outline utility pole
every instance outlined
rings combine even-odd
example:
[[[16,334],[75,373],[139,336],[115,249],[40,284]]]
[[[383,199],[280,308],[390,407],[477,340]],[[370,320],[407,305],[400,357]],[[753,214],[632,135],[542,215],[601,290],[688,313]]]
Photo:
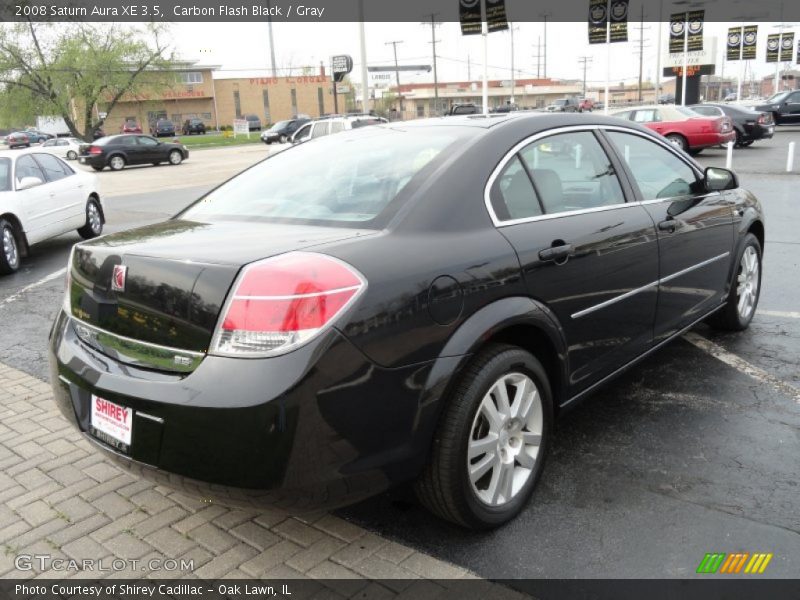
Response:
[[[267,0],[267,7],[268,15],[267,17],[268,23],[269,41],[270,47],[271,69],[273,78],[277,78],[277,71],[275,55],[274,40],[271,13],[270,6],[270,2],[271,1]]]
[[[537,40],[536,49],[536,54],[531,56],[536,60],[536,75],[537,79],[541,79],[541,63],[542,53],[541,40],[541,36],[538,36]]]
[[[638,101],[640,104],[643,100],[642,84],[643,74],[643,55],[645,46],[644,43],[644,34],[645,30],[650,28],[644,26],[644,8],[642,5],[640,16],[640,22],[637,28],[639,31],[639,63],[638,86]],[[658,99],[656,95],[656,103]]]
[[[432,44],[433,60],[434,88],[434,114],[438,116],[440,108],[439,106],[438,83],[436,49],[435,27],[441,24],[436,22],[435,18],[439,13],[429,13],[430,21],[432,39],[430,43]]]
[[[398,61],[397,56],[397,44],[403,43],[402,39],[401,41],[394,41],[386,42],[385,45],[393,45],[395,67],[396,81],[397,90],[400,110],[402,117],[403,107],[403,103],[402,96],[400,88],[399,69]]]
[[[363,0],[359,0],[358,6],[359,35],[361,66],[360,64],[362,91],[362,112],[368,113],[369,109],[368,105],[369,101],[368,73],[367,64],[365,25]]]
[[[515,98],[514,94],[515,90],[515,64],[514,41],[514,30],[519,28],[511,23],[509,23],[509,27],[511,46],[511,77],[510,100],[510,104],[513,105],[515,104]]]
[[[470,81],[471,81],[471,58],[469,54],[468,55],[467,59],[468,75],[467,80]]]
[[[592,62],[592,58],[588,56],[580,56],[578,62],[582,65],[583,71],[583,97],[586,98],[587,92],[587,88],[586,84],[587,80],[587,68],[588,64]]]
[[[542,15],[544,26],[544,34],[543,57],[543,78],[547,79],[547,20],[551,13],[547,11],[540,13],[541,17]]]

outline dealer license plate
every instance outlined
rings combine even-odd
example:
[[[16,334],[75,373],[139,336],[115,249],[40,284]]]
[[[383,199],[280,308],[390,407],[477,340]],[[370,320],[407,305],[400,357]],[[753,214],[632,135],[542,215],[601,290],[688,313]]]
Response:
[[[133,410],[96,396],[92,394],[91,419],[91,433],[100,440],[120,450],[127,452],[130,448],[132,437],[132,424]]]

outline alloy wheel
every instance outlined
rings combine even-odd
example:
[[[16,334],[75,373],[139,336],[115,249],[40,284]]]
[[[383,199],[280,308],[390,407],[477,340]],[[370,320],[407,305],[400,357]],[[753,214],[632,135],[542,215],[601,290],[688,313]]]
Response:
[[[490,387],[477,409],[470,432],[467,456],[468,477],[473,491],[482,502],[491,506],[502,506],[510,502],[532,477],[542,441],[543,423],[543,413],[541,395],[533,380],[527,375],[513,371],[502,376]]]
[[[758,253],[753,246],[748,246],[745,250],[740,261],[739,271],[737,278],[737,295],[738,301],[737,306],[740,317],[744,320],[748,320],[755,307],[758,298],[760,279],[760,269]]]
[[[2,242],[4,255],[7,263],[13,270],[18,266],[19,256],[16,240],[10,227],[7,226],[3,228]]]
[[[173,165],[177,165],[181,163],[182,161],[182,155],[177,151],[172,151],[169,156],[169,162]]]
[[[113,156],[110,161],[110,165],[113,170],[120,170],[124,167],[125,163],[124,159],[120,156]]]
[[[87,221],[92,231],[95,235],[99,235],[102,231],[102,219],[98,208],[95,202],[89,202],[87,206]]]

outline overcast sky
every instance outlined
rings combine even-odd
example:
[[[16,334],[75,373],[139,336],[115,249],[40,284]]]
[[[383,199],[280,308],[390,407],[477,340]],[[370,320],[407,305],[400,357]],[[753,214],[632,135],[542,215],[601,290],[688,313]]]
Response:
[[[251,69],[265,69],[269,64],[269,39],[267,23],[182,23],[174,25],[175,45],[182,58],[197,59],[206,64],[218,64],[231,71],[228,75],[248,76]],[[277,67],[282,69],[312,65],[318,68],[321,60],[327,65],[332,54],[350,54],[354,61],[354,72],[358,72],[360,61],[358,23],[326,23],[312,24],[277,22],[273,26]],[[587,25],[583,23],[551,23],[547,23],[547,75],[556,78],[581,78],[583,74],[577,59],[582,56],[591,57],[586,79],[590,85],[601,85],[605,82],[606,45],[588,45]],[[430,24],[402,23],[365,23],[368,65],[394,65],[393,48],[386,42],[403,41],[397,47],[398,63],[404,65],[432,63]],[[436,28],[439,81],[467,79],[469,61],[472,81],[481,77],[482,46],[481,36],[462,36],[458,23],[444,23]],[[539,37],[544,41],[544,24],[527,22],[514,24],[514,53],[517,78],[535,77],[537,73],[536,48]],[[639,22],[630,22],[628,43],[611,44],[611,82],[633,81],[638,78]],[[510,79],[511,37],[507,31],[489,34],[489,76],[493,79]],[[645,42],[643,76],[645,80],[655,78],[658,28],[662,27],[662,47],[667,48],[668,24],[646,23],[644,33]],[[774,23],[761,23],[759,27],[758,60],[750,62],[756,76],[774,73],[775,66],[764,62],[766,35],[778,31]],[[718,36],[717,74],[720,73],[728,23],[706,23],[706,39]],[[432,81],[432,75],[401,73],[401,81]],[[739,73],[739,63],[727,63],[724,68],[727,75]]]

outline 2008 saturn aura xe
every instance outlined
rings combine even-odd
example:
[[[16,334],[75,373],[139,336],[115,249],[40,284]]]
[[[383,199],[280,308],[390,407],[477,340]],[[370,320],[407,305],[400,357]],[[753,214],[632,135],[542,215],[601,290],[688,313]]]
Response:
[[[594,115],[514,115],[476,116],[387,124],[310,141],[268,158],[218,187],[169,221],[77,244],[70,257],[67,292],[50,337],[52,380],[60,408],[94,444],[134,471],[225,503],[280,505],[291,509],[348,503],[412,479],[423,504],[442,517],[474,529],[497,526],[520,512],[540,476],[558,412],[702,319],[734,331],[748,327],[758,303],[765,229],[761,206],[729,170],[699,167],[689,156],[649,130],[630,122]]]

